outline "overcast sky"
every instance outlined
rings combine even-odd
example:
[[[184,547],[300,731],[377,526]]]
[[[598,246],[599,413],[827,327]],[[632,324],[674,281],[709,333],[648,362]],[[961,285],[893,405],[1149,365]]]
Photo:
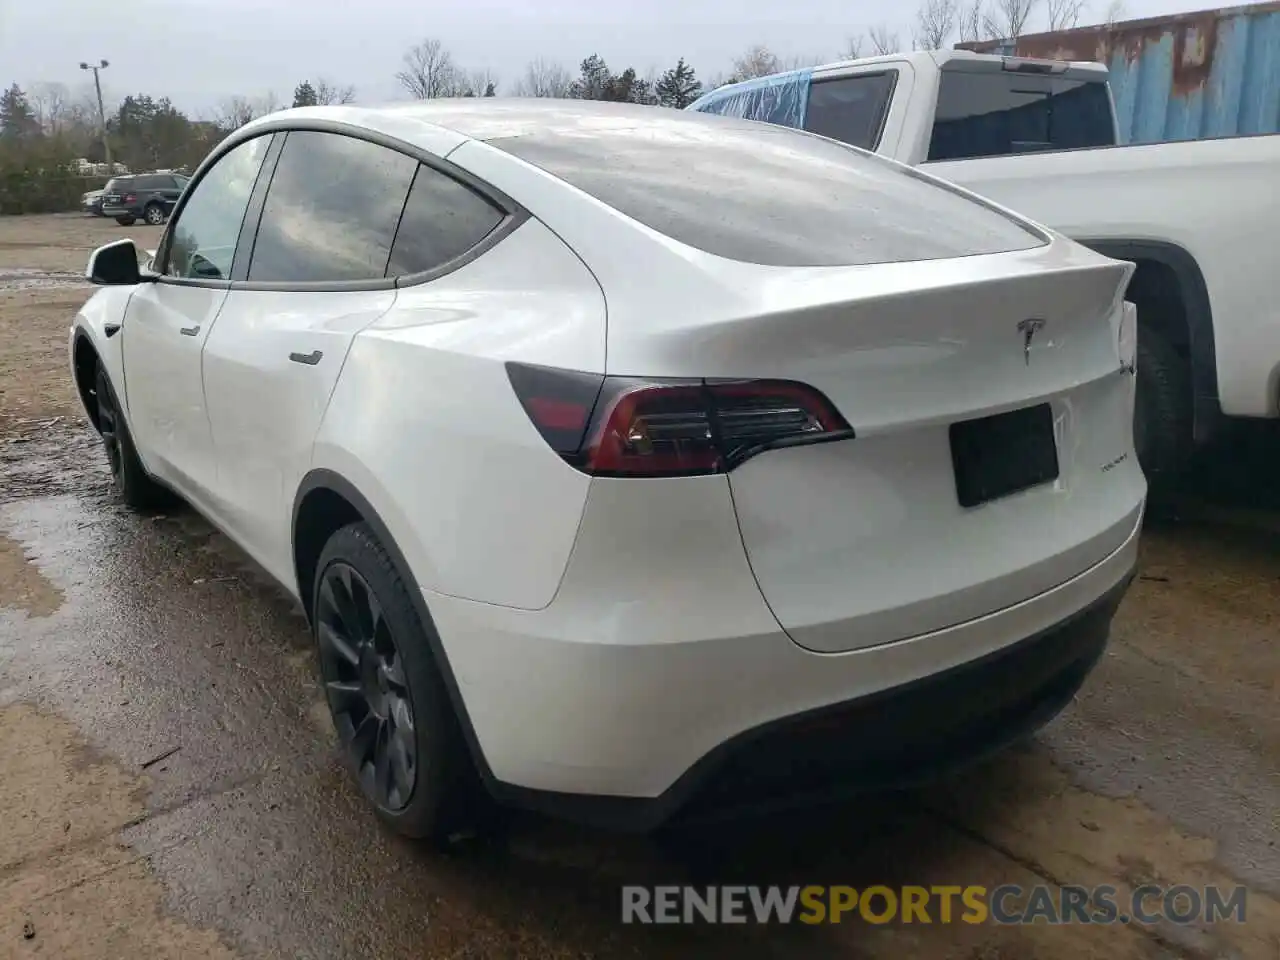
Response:
[[[735,55],[753,43],[764,43],[785,59],[801,55],[835,59],[847,37],[883,21],[909,39],[914,3],[869,0],[647,0],[642,4],[591,4],[581,0],[179,0],[0,0],[0,84],[57,81],[79,89],[88,75],[77,69],[80,60],[106,58],[112,65],[102,74],[106,95],[113,101],[132,91],[170,96],[179,107],[201,114],[231,95],[259,96],[271,89],[287,103],[298,81],[319,76],[356,87],[361,102],[401,97],[393,78],[405,49],[423,37],[440,38],[461,67],[492,70],[508,89],[534,55],[561,62],[573,72],[584,57],[596,51],[614,68],[664,69],[683,56],[705,80],[728,69]],[[1178,0],[1124,0],[1126,17],[1149,16],[1202,8],[1208,4]],[[1102,20],[1108,0],[1092,0],[1081,22]]]

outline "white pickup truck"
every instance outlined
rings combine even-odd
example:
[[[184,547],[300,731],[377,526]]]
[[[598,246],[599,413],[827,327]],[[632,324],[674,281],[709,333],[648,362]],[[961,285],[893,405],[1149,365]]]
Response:
[[[1223,417],[1276,418],[1280,412],[1280,135],[1120,146],[1105,65],[981,55],[966,51],[931,51],[854,60],[722,86],[698,99],[688,109],[800,127],[913,166],[984,196],[1114,258],[1138,264],[1126,297],[1138,306],[1139,334],[1135,443],[1154,492],[1176,476],[1197,446],[1208,440]]]

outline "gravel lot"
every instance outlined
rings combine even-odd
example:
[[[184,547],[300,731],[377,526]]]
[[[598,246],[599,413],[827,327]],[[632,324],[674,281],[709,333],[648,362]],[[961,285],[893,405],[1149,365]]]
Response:
[[[969,959],[1280,958],[1280,534],[1273,431],[1234,433],[1176,520],[1147,528],[1139,579],[1120,611],[1109,652],[1073,706],[1027,747],[929,789],[720,827],[660,844],[518,817],[508,842],[445,856],[396,840],[377,828],[337,764],[301,617],[227,541],[189,511],[139,519],[112,503],[100,452],[79,411],[66,370],[66,327],[90,291],[79,278],[90,248],[125,235],[154,248],[160,232],[77,215],[0,219],[0,957],[588,958],[643,957],[965,958]],[[620,924],[620,884],[686,881],[751,884],[1113,884],[1123,892],[1143,883],[1248,886],[1247,921],[1208,926],[1001,926],[844,922],[838,926],[640,927]]]

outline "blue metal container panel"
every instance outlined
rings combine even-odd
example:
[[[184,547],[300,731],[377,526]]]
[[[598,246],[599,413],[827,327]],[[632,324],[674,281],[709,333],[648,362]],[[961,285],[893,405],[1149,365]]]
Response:
[[[1122,142],[1137,143],[1275,133],[1280,132],[1280,1],[1025,36],[1016,40],[1017,56],[1102,62],[1108,64]],[[957,45],[982,52],[998,52],[1001,41]]]

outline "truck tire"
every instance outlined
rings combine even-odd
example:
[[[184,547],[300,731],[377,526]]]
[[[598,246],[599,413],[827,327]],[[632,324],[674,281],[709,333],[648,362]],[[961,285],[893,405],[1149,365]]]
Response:
[[[1193,431],[1193,403],[1189,363],[1160,333],[1141,328],[1138,335],[1134,429],[1135,448],[1153,496],[1163,496],[1174,488],[1190,462]]]

